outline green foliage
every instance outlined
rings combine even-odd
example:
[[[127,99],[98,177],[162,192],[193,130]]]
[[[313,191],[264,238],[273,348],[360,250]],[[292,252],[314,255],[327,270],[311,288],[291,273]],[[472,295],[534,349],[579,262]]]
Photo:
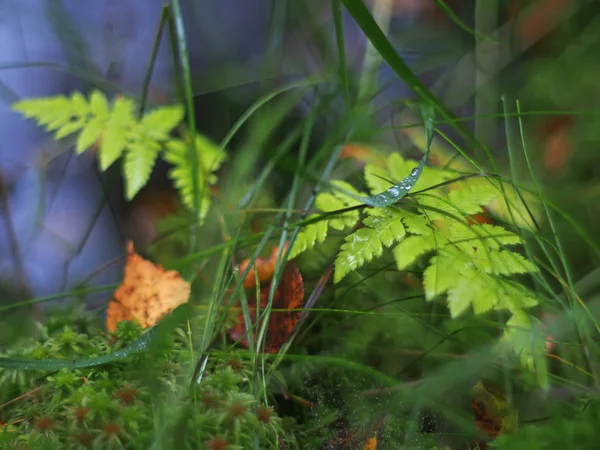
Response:
[[[170,175],[178,189],[184,204],[193,211],[193,193],[197,191],[203,200],[198,217],[204,218],[210,205],[209,185],[215,184],[216,178],[213,172],[218,170],[226,155],[217,146],[205,137],[197,135],[194,147],[186,140],[170,137],[183,118],[185,110],[179,105],[160,107],[146,113],[139,120],[135,114],[135,104],[132,99],[120,97],[110,102],[102,92],[94,90],[87,99],[79,92],[73,93],[70,97],[60,96],[22,100],[13,105],[13,109],[32,119],[49,131],[54,132],[54,138],[58,140],[79,132],[75,145],[76,153],[81,154],[97,143],[99,167],[104,171],[120,158],[123,158],[123,175],[126,181],[126,198],[130,200],[145,186],[149,179],[157,158],[162,154],[163,158],[173,165]],[[193,168],[191,152],[195,152],[199,167]],[[195,187],[192,180],[195,172],[197,182]]]
[[[252,394],[253,374],[244,361],[234,354],[211,358],[200,384],[193,387],[189,396],[186,380],[189,376],[191,365],[187,333],[178,329],[171,338],[170,351],[162,353],[148,353],[134,356],[125,361],[88,369],[51,372],[23,373],[23,377],[6,376],[20,372],[16,370],[0,370],[0,404],[11,403],[2,409],[3,431],[0,435],[0,448],[113,448],[144,449],[157,445],[161,448],[171,447],[208,448],[218,440],[229,443],[231,448],[252,448],[256,438],[263,448],[279,448],[279,439],[284,439],[293,448],[297,448],[295,438],[284,426],[282,419],[260,398]],[[135,342],[144,331],[134,322],[120,322],[114,334],[99,333],[99,327],[81,329],[74,326],[44,327],[44,336],[15,348],[14,354],[21,357],[67,359],[104,355]],[[175,424],[178,432],[167,431],[161,443],[156,428],[166,428]]]
[[[392,208],[384,208],[382,209],[373,209],[369,211],[369,215],[363,221],[365,228],[361,228],[347,237],[337,257],[335,265],[334,282],[338,282],[349,273],[373,259],[382,255],[384,247],[389,247],[395,242],[399,241],[405,236],[406,232],[402,219],[404,216],[403,211]]]
[[[326,239],[329,227],[340,231],[356,225],[360,219],[359,211],[354,210],[328,216],[306,226],[302,230],[298,235],[290,253],[290,259],[305,251],[312,249],[319,243],[321,243]],[[354,197],[363,197],[366,195],[358,191],[350,184],[340,180],[336,180],[331,183],[334,188],[331,193],[327,192],[319,195],[316,200],[316,205],[322,212],[334,212],[359,205],[362,203]],[[313,219],[319,216],[313,215],[308,218]],[[343,193],[347,191],[350,195]]]
[[[512,318],[507,325],[504,341],[510,344],[520,358],[522,365],[535,373],[541,385],[547,386],[547,373],[543,339],[534,346],[527,344],[531,329],[531,322],[524,310],[538,304],[535,295],[524,286],[510,279],[511,276],[536,273],[537,267],[521,255],[507,248],[522,243],[520,237],[500,226],[476,223],[469,215],[480,213],[483,207],[498,199],[502,194],[500,188],[490,179],[479,177],[467,179],[454,183],[449,191],[435,186],[456,176],[451,172],[433,168],[426,168],[413,190],[432,189],[409,196],[410,202],[405,201],[397,207],[367,208],[362,225],[347,236],[336,258],[334,280],[337,284],[351,273],[384,254],[385,249],[394,246],[391,250],[399,272],[415,266],[423,268],[423,282],[426,301],[432,301],[444,295],[452,317],[456,318],[472,308],[475,314],[483,314],[492,310],[512,312]],[[404,160],[398,153],[392,153],[387,159],[387,167],[370,164],[365,167],[365,179],[373,194],[389,187],[384,178],[400,179],[410,172],[413,164]],[[340,230],[358,223],[358,211],[352,211],[351,220],[339,220],[334,224],[330,218],[307,226],[301,234],[302,238],[294,248],[293,257],[325,240],[328,225]],[[322,211],[329,212],[346,207],[353,203],[340,201],[343,194],[335,193],[322,193],[317,198],[317,205]],[[348,185],[338,181],[331,184],[350,190]],[[526,331],[514,331],[517,324]]]
[[[194,208],[193,192],[198,192],[201,199],[199,216],[204,218],[208,211],[211,197],[208,186],[216,184],[217,178],[214,174],[220,167],[226,156],[217,145],[204,136],[197,135],[193,149],[196,153],[196,158],[198,165],[195,171],[197,183],[194,187],[193,178],[193,169],[189,158],[190,145],[179,139],[173,139],[167,143],[164,158],[168,162],[173,165],[170,175],[179,191],[183,202],[192,212]]]
[[[490,443],[490,448],[506,450],[560,450],[569,448],[588,449],[597,448],[597,444],[600,437],[600,431],[597,425],[600,418],[600,404],[597,399],[587,402],[573,411],[564,408],[541,422],[522,427],[516,432],[511,434],[501,435],[494,442]]]
[[[517,354],[521,360],[521,364],[528,369],[534,374],[539,385],[546,387],[549,385],[548,374],[546,366],[546,341],[541,329],[541,324],[537,319],[521,311],[515,311],[510,319],[506,324],[503,340],[507,342]]]

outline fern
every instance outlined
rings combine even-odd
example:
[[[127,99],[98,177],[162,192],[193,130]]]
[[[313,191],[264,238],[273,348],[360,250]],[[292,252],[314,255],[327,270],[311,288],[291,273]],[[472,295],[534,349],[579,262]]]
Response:
[[[340,231],[356,225],[360,219],[360,213],[356,210],[347,212],[314,222],[304,227],[298,235],[290,252],[290,258],[294,258],[301,253],[311,249],[326,239],[329,227]],[[358,191],[351,185],[343,181],[337,180],[331,183],[334,188],[331,193],[327,192],[318,195],[316,201],[316,205],[322,212],[333,212],[362,204],[355,197],[360,197],[366,195]],[[308,218],[310,219],[318,217],[316,214]],[[343,194],[347,192],[352,195]]]
[[[393,246],[392,251],[398,270],[402,271],[417,263],[423,266],[425,298],[429,301],[445,296],[452,318],[462,315],[470,308],[478,315],[494,310],[506,310],[512,312],[512,318],[507,324],[503,340],[520,356],[522,365],[529,370],[535,369],[541,385],[547,377],[546,361],[539,352],[540,341],[533,347],[526,345],[526,339],[531,333],[515,330],[515,326],[531,330],[532,319],[523,311],[538,304],[532,292],[509,278],[514,275],[535,273],[538,268],[518,253],[506,248],[523,243],[519,236],[499,226],[471,223],[470,215],[479,213],[483,207],[501,198],[502,194],[498,186],[491,180],[484,178],[471,178],[453,184],[449,191],[435,186],[456,176],[453,172],[426,167],[415,187],[417,191],[427,188],[431,190],[412,195],[413,205],[417,204],[417,211],[397,208],[369,208],[363,221],[364,225],[347,236],[335,260],[334,282],[338,283],[351,272],[382,256],[385,249]],[[406,161],[396,152],[387,157],[387,167],[369,163],[365,168],[365,180],[373,194],[389,187],[384,178],[401,179],[409,173],[414,164]],[[295,248],[292,257],[325,240],[328,226],[334,226],[331,218],[305,227]],[[338,194],[319,194],[316,204],[321,210],[329,212],[335,207],[344,208],[350,204],[333,200]],[[356,225],[358,219],[358,211],[350,220],[335,222],[337,230]],[[337,181],[333,183],[348,190],[348,186]]]
[[[541,331],[541,323],[535,318],[521,311],[515,311],[510,319],[506,324],[503,340],[518,356],[522,365],[535,375],[537,381],[540,386],[547,388],[549,384],[546,360],[546,341]]]
[[[62,96],[28,99],[13,104],[13,109],[36,121],[39,125],[54,133],[54,138],[58,140],[79,132],[74,147],[79,155],[98,143],[98,165],[103,172],[120,158],[124,159],[123,172],[126,183],[126,197],[129,201],[145,186],[149,179],[157,158],[162,154],[163,158],[174,166],[169,174],[179,190],[183,203],[192,211],[194,190],[203,193],[200,218],[205,217],[211,202],[206,187],[215,183],[216,178],[213,172],[219,168],[225,156],[218,147],[202,136],[197,136],[195,149],[197,153],[198,169],[197,186],[192,185],[192,167],[189,163],[189,144],[181,139],[171,138],[171,134],[183,118],[184,111],[180,105],[160,107],[148,112],[139,120],[135,115],[135,102],[131,99],[120,97],[110,102],[102,92],[94,90],[87,99],[79,92],[73,93],[70,97]]]
[[[204,218],[210,206],[210,192],[207,187],[215,184],[217,179],[213,172],[219,169],[226,155],[216,144],[203,136],[197,135],[194,148],[198,165],[196,169],[196,176],[197,186],[193,185],[193,169],[189,159],[189,144],[180,139],[174,139],[168,142],[164,154],[164,159],[174,166],[169,174],[174,181],[183,202],[190,210],[194,211],[194,191],[201,194],[199,217]]]
[[[389,247],[395,242],[402,239],[406,233],[402,220],[405,215],[401,210],[390,208],[383,209],[370,209],[368,217],[363,222],[365,226],[347,237],[336,259],[335,265],[334,282],[338,282],[349,273],[373,259],[382,255],[384,247]]]

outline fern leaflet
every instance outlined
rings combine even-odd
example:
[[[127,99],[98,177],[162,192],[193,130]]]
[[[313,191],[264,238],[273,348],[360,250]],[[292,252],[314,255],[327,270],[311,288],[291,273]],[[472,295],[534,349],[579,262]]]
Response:
[[[207,138],[196,134],[196,144],[194,148],[197,153],[198,168],[196,177],[197,185],[193,186],[193,171],[189,161],[189,152],[190,144],[180,139],[174,139],[167,142],[163,158],[174,166],[169,174],[174,181],[183,203],[187,206],[190,211],[194,210],[194,199],[193,194],[196,189],[201,195],[201,202],[199,214],[199,218],[203,219],[206,215],[210,206],[211,199],[209,187],[217,182],[214,172],[219,169],[226,156],[217,145]]]
[[[311,249],[319,243],[323,242],[326,238],[329,227],[339,230],[355,226],[360,219],[359,211],[348,211],[337,215],[332,216],[306,226],[299,233],[290,252],[290,258],[293,258],[303,252]],[[331,182],[334,188],[331,193],[325,192],[318,195],[316,201],[316,205],[322,212],[333,212],[362,204],[357,198],[363,197],[366,195],[358,191],[350,184],[339,180]],[[345,195],[342,191],[346,191],[351,195]],[[315,218],[316,214],[310,217]]]
[[[365,228],[358,229],[357,231],[347,237],[336,259],[335,264],[334,282],[338,282],[352,271],[362,266],[374,258],[382,255],[384,247],[389,247],[395,242],[403,238],[406,233],[405,228],[402,222],[404,215],[401,210],[390,208],[383,209],[374,209],[369,211],[369,216],[364,220]]]
[[[515,311],[507,323],[502,341],[510,346],[519,358],[522,365],[533,373],[539,385],[548,389],[549,383],[546,350],[546,341],[544,336],[541,332],[541,324],[538,320],[522,311]]]
[[[88,101],[80,92],[73,93],[70,97],[62,96],[22,100],[12,105],[13,109],[21,113],[26,117],[35,119],[38,124],[55,133],[54,138],[58,140],[80,131],[75,143],[76,152],[80,154],[99,142],[99,153],[98,158],[100,170],[105,171],[120,158],[124,158],[123,172],[126,183],[126,198],[131,200],[148,181],[156,160],[165,144],[170,141],[170,134],[183,118],[183,110],[179,105],[161,107],[146,113],[139,121],[135,115],[135,102],[131,99],[120,97],[110,103],[102,92],[95,90],[90,94]],[[179,185],[188,188],[187,180],[177,180]]]

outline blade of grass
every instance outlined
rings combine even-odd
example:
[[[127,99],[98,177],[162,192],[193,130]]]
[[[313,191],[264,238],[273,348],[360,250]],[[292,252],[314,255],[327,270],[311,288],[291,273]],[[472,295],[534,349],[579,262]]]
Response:
[[[477,148],[481,148],[486,154],[493,168],[495,169],[495,164],[488,148],[476,140],[468,129],[456,121],[456,116],[438,100],[436,96],[423,84],[395,50],[391,43],[377,24],[361,0],[342,0],[344,5],[360,27],[374,47],[385,61],[407,85],[410,89],[424,101],[431,104],[444,119],[450,121],[457,132],[462,138],[466,140],[468,145]]]

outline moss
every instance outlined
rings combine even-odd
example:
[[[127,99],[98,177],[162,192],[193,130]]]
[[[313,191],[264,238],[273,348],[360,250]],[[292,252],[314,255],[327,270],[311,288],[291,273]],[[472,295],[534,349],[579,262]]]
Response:
[[[0,404],[11,402],[1,411],[2,429],[0,436],[0,448],[145,449],[156,443],[162,448],[215,448],[240,449],[253,447],[257,438],[262,448],[279,448],[280,439],[286,441],[290,448],[297,448],[295,436],[285,429],[275,410],[252,393],[253,379],[244,359],[234,354],[220,358],[210,358],[201,382],[190,387],[190,377],[194,366],[183,333],[174,333],[168,354],[154,354],[138,355],[121,362],[80,370],[62,370],[52,373],[39,373],[0,369]],[[9,353],[14,357],[37,358],[77,358],[107,354],[132,342],[144,332],[139,326],[130,322],[122,322],[113,334],[102,332],[100,327],[88,323],[84,328],[51,319],[43,329],[41,338],[24,341]]]

